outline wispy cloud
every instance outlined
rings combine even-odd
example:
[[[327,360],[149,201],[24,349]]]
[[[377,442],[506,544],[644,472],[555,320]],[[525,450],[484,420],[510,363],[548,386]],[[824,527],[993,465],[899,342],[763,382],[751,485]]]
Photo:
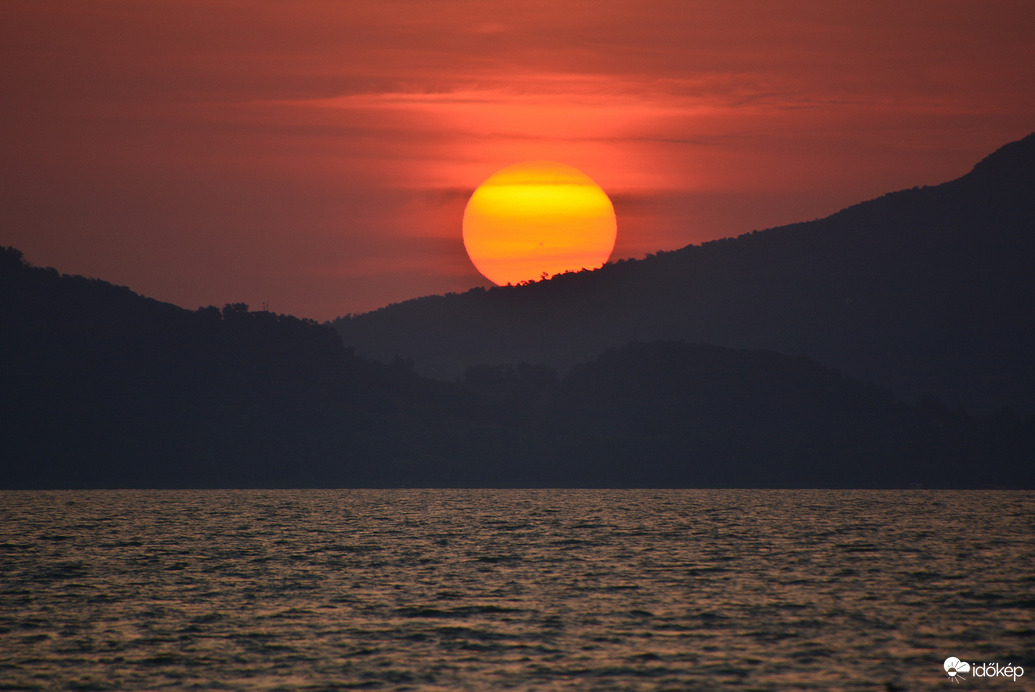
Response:
[[[126,283],[141,291],[186,303],[243,300],[277,276],[279,309],[325,317],[423,293],[464,288],[481,280],[458,252],[459,218],[467,192],[502,166],[528,159],[558,159],[585,171],[614,196],[619,213],[619,253],[634,255],[824,213],[897,187],[934,183],[959,175],[982,154],[1031,130],[1035,121],[1035,17],[1029,0],[881,2],[710,0],[572,0],[489,3],[476,0],[148,0],[0,2],[4,106],[0,111],[0,151],[10,183],[0,190],[0,226],[33,260]]]

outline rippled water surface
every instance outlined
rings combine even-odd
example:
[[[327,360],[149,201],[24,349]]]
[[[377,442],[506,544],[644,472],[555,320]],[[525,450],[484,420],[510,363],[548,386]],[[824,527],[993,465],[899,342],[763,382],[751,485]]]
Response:
[[[1009,491],[667,491],[461,490],[243,491],[21,491],[0,493],[0,688],[395,689],[488,690],[948,689],[941,663],[946,657],[1020,664],[1029,670],[1018,683],[968,679],[970,689],[1035,689],[1035,494]]]

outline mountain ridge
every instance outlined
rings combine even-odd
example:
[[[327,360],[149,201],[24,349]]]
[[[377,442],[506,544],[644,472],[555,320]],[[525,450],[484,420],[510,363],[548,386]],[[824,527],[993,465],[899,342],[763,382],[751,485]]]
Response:
[[[1035,138],[1033,134],[995,150],[958,179],[937,185],[897,191],[851,206],[825,218],[777,227],[655,254],[640,260],[619,260],[596,271],[562,275],[545,282],[415,299],[332,322],[345,342],[365,356],[386,360],[396,356],[413,361],[421,374],[450,380],[471,365],[538,361],[562,369],[627,342],[672,339],[806,355],[823,364],[886,387],[913,402],[928,394],[950,403],[988,412],[1005,405],[1024,413],[1035,411],[1035,377],[1026,354],[1035,351],[1035,330],[1027,307],[1035,297],[1035,288],[1028,268],[1035,255]]]
[[[982,418],[946,409],[933,399],[912,407],[881,387],[849,378],[806,357],[672,341],[626,344],[559,374],[546,365],[472,366],[454,383],[422,378],[401,358],[384,365],[355,355],[329,326],[232,304],[189,311],[101,281],[28,266],[17,249],[0,248],[0,471],[0,488],[210,487],[1034,487],[1035,415],[1022,421],[1008,412]]]

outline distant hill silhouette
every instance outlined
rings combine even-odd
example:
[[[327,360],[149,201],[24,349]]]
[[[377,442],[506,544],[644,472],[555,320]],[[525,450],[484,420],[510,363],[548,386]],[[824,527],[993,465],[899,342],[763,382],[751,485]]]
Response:
[[[1006,412],[979,419],[931,402],[908,406],[882,388],[852,380],[802,357],[673,342],[631,344],[574,367],[563,376],[545,365],[472,366],[455,383],[424,379],[401,360],[385,365],[354,356],[329,326],[232,305],[187,311],[100,281],[28,266],[16,249],[0,251],[0,488],[23,487],[680,487],[938,487],[1035,487],[1035,417],[1022,421]]]
[[[293,486],[379,483],[418,454],[422,463],[451,457],[452,449],[435,445],[455,406],[437,393],[441,384],[420,380],[407,370],[355,358],[329,326],[267,312],[249,312],[244,304],[188,311],[101,281],[28,266],[16,249],[0,249],[0,253],[0,487],[48,487]]]
[[[846,209],[828,218],[776,228],[608,265],[598,271],[564,275],[542,283],[420,298],[333,322],[345,342],[362,355],[387,361],[395,356],[414,361],[418,373],[452,380],[470,366],[530,362],[563,369],[631,341],[677,340],[805,355],[846,374],[885,387],[913,402],[929,394],[951,406],[989,413],[1006,405],[1025,415],[1035,408],[1035,133],[992,154],[962,178],[942,185],[899,191]]]
[[[931,404],[921,408],[904,405],[883,389],[849,380],[804,358],[681,343],[633,344],[571,369],[564,377],[542,365],[472,367],[455,384],[421,378],[401,359],[386,365],[356,357],[328,326],[233,305],[189,311],[137,295],[124,287],[26,265],[17,249],[0,249],[0,487],[624,486],[741,487],[794,486],[890,487],[917,484],[939,486],[1035,485],[1030,465],[1035,420],[1021,421],[1008,414],[978,419]]]

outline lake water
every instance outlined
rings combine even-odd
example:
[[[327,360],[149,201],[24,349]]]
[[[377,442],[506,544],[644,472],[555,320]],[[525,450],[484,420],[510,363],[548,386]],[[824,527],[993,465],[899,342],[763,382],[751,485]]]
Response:
[[[1035,493],[1003,491],[469,490],[10,491],[0,492],[0,689],[352,689],[486,690],[957,689],[941,668],[946,657],[1022,665],[1022,679],[966,679],[968,689],[1035,689]]]

